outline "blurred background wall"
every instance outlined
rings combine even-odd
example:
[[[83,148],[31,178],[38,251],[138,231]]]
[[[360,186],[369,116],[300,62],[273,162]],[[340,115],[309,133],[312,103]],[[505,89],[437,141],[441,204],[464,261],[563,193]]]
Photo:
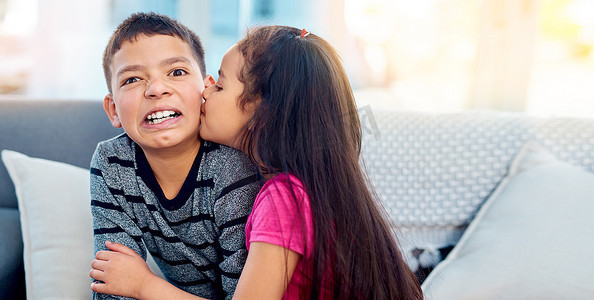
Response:
[[[409,110],[446,111],[465,109],[491,109],[525,112],[532,115],[594,117],[594,0],[304,0],[300,1],[268,0],[0,0],[0,94],[39,98],[68,98],[101,100],[107,92],[101,66],[102,53],[110,35],[119,23],[133,12],[150,11],[166,14],[179,20],[198,33],[206,48],[207,71],[216,75],[223,53],[241,37],[249,26],[264,24],[283,24],[307,29],[330,41],[340,52],[358,100],[362,103],[375,103]]]

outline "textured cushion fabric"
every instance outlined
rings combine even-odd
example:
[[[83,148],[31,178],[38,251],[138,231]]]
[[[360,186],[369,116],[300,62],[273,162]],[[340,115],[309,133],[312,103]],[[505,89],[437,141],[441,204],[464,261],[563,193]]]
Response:
[[[432,249],[435,253],[438,248],[455,244],[483,202],[506,174],[509,163],[531,133],[524,116],[500,113],[478,112],[441,113],[405,112],[387,109],[373,109],[373,117],[362,118],[363,133],[363,145],[362,152],[368,173],[380,198],[393,221],[399,228],[401,242],[406,256],[410,257],[412,248]],[[380,131],[379,136],[370,134],[365,120],[375,120]]]
[[[594,173],[594,119],[558,118],[528,118],[527,121],[534,130],[534,135],[533,140],[535,140],[556,157],[561,160],[577,166],[581,166]]]
[[[30,299],[65,298],[83,299],[92,297],[90,288],[91,280],[88,274],[91,262],[94,256],[92,220],[90,209],[90,183],[88,170],[67,164],[38,158],[33,158],[14,151],[2,150],[2,159],[14,183],[18,201],[24,248],[23,252],[27,295]],[[164,277],[149,254],[148,257],[149,267],[159,276]]]
[[[456,246],[443,262],[438,265],[424,282],[422,286],[427,299],[594,299],[594,262],[591,258],[594,241],[591,237],[594,226],[594,173],[558,160],[548,152],[532,144],[528,144],[520,152],[511,165],[508,174],[480,210]]]
[[[372,104],[366,109],[360,109],[363,134],[362,154],[367,170],[379,196],[393,221],[397,225],[405,255],[410,259],[413,248],[425,249],[437,254],[439,248],[455,244],[479,209],[505,175],[513,158],[527,140],[535,140],[561,160],[584,167],[594,172],[594,119],[553,118],[534,118],[520,114],[485,111],[472,111],[445,113],[411,112],[397,110]],[[412,266],[419,263],[406,259]]]

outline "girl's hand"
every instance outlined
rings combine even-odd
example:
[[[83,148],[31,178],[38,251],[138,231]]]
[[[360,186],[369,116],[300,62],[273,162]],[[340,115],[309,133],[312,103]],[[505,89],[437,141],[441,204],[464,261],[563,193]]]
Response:
[[[141,298],[141,292],[149,281],[159,277],[152,273],[145,261],[133,250],[127,247],[122,244],[106,241],[106,247],[112,251],[98,251],[95,258],[91,264],[92,269],[89,274],[93,279],[104,282],[103,283],[95,282],[91,283],[91,288],[94,292],[108,294],[137,298]]]

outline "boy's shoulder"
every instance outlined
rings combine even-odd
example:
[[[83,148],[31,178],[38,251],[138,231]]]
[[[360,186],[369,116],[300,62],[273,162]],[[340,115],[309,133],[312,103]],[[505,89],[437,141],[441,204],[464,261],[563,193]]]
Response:
[[[201,163],[204,164],[204,170],[221,170],[228,172],[231,170],[239,172],[255,172],[256,170],[255,166],[246,154],[234,148],[208,141],[203,141],[201,146],[204,153],[204,156]]]
[[[213,174],[233,172],[243,174],[252,174],[257,173],[256,167],[246,154],[236,149],[223,145],[208,141],[203,141],[201,147],[200,151],[204,153],[200,163],[202,172]],[[126,133],[125,133],[99,143],[94,154],[94,160],[104,160],[106,164],[107,161],[116,157],[118,161],[126,161],[133,164],[136,159],[136,149],[137,145],[134,142]]]
[[[117,157],[121,159],[130,160],[135,160],[135,152],[134,143],[125,132],[119,135],[114,137],[107,140],[102,141],[98,143],[94,156],[113,157],[113,156]]]

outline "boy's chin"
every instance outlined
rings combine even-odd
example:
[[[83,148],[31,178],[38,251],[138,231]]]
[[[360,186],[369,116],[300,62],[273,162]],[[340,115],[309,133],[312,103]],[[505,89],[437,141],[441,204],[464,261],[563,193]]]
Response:
[[[187,148],[193,148],[200,144],[201,139],[199,135],[195,135],[191,137],[182,138],[176,135],[163,135],[159,135],[151,137],[142,141],[134,141],[140,145],[143,150],[148,150],[159,151],[163,150],[178,151],[182,152],[187,150]]]

